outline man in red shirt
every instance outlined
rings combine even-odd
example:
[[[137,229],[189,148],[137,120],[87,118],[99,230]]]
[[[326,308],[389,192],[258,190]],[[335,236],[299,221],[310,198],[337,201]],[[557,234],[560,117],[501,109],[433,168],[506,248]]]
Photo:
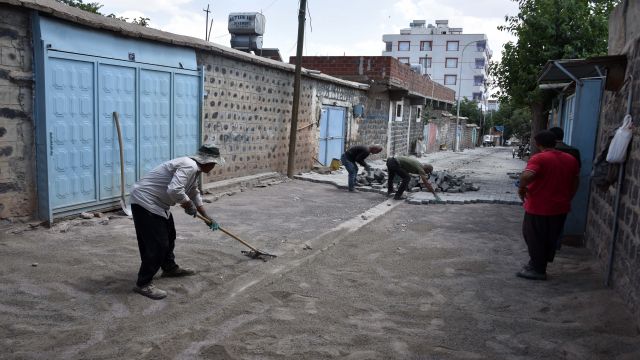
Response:
[[[567,214],[570,210],[570,203],[578,187],[579,175],[579,166],[577,161],[573,156],[555,149],[556,139],[555,135],[547,130],[543,130],[534,137],[537,147],[541,151],[531,157],[521,175],[518,194],[524,203],[525,214],[523,222],[523,235],[528,248],[530,260],[516,276],[537,280],[546,280],[546,270],[548,262],[552,262],[555,255],[557,241],[562,232]]]

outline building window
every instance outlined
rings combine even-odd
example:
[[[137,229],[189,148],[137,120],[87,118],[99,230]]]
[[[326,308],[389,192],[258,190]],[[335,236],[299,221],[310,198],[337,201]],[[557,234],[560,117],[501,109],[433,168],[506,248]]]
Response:
[[[422,107],[420,106],[418,106],[416,112],[416,122],[420,122],[421,120],[422,111]]]
[[[410,42],[408,41],[399,41],[398,44],[398,51],[410,51]]]
[[[396,121],[402,121],[403,110],[403,106],[401,102],[397,102],[396,105],[395,113]]]
[[[391,52],[392,50],[392,42],[385,42],[385,51],[387,52]]]
[[[430,57],[421,57],[419,60],[420,64],[422,64],[425,69],[427,68],[431,68],[432,60],[432,58]]]
[[[410,58],[408,57],[398,57],[397,59],[401,62],[405,64],[409,64],[410,62]]]
[[[420,44],[420,51],[432,51],[432,41],[421,41]]]
[[[459,49],[459,41],[447,41],[446,47],[447,45],[447,51],[458,51]]]
[[[486,41],[484,40],[480,41],[477,41],[476,44],[476,48],[478,52],[484,52],[486,48]]]
[[[473,100],[476,101],[482,101],[482,92],[475,92],[471,95],[473,95]]]
[[[475,61],[475,68],[478,69],[483,69],[485,66],[485,59],[483,58],[476,58]]]
[[[444,80],[445,85],[455,85],[457,82],[457,75],[445,75]]]
[[[484,76],[480,75],[481,76],[474,76],[474,86],[483,86],[484,84]]]
[[[381,110],[382,108],[382,100],[380,99],[376,99],[375,102],[375,109],[377,110]]]
[[[457,68],[458,66],[458,58],[446,58],[445,65],[446,68]]]

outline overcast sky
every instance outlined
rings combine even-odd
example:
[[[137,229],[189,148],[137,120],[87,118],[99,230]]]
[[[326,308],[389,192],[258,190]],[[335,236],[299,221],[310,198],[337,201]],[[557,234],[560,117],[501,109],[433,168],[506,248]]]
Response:
[[[497,26],[504,24],[505,15],[515,15],[518,11],[517,4],[512,0],[307,0],[308,8],[303,55],[380,55],[384,47],[381,35],[399,33],[401,28],[407,28],[413,19],[423,19],[435,25],[435,20],[449,20],[450,27],[462,27],[465,33],[486,33],[495,59],[499,59],[502,45],[513,38],[504,32],[498,31]],[[299,0],[227,0],[223,1],[189,0],[97,0],[104,5],[100,12],[133,18],[141,16],[151,18],[150,27],[174,33],[201,38],[205,37],[205,8],[210,5],[213,24],[210,41],[229,47],[230,38],[227,28],[227,17],[230,12],[262,12],[266,18],[266,26],[263,43],[265,48],[279,48],[284,60],[288,61],[289,56],[295,55]]]

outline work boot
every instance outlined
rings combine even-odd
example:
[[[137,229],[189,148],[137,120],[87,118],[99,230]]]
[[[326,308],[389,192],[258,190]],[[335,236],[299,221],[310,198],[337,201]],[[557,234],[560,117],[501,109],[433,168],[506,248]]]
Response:
[[[151,283],[147,285],[142,287],[134,286],[133,291],[147,297],[155,300],[159,300],[164,298],[167,296],[167,292],[157,288],[152,284]]]
[[[188,268],[182,268],[178,266],[175,267],[175,268],[169,271],[167,271],[163,270],[161,277],[181,277],[194,275],[196,273],[194,269]]]
[[[405,200],[406,198],[406,196],[400,195],[402,196],[398,196],[397,194],[392,198],[395,200]]]
[[[547,277],[546,273],[541,273],[535,270],[530,266],[526,264],[515,276],[519,277],[532,280],[545,280],[548,278]]]

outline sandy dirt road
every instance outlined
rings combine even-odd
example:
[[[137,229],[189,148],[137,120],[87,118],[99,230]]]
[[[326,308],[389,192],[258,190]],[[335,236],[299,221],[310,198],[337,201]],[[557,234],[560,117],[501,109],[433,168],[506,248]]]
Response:
[[[170,293],[167,299],[156,302],[131,292],[139,262],[133,224],[128,218],[113,218],[105,226],[93,221],[80,222],[66,231],[40,228],[18,234],[3,233],[0,242],[0,359],[465,359],[640,359],[640,338],[637,325],[628,322],[630,315],[614,292],[602,287],[602,275],[586,249],[564,248],[550,268],[550,282],[530,282],[513,276],[527,256],[520,234],[521,208],[512,206],[486,204],[418,206],[395,202],[373,193],[349,194],[330,185],[293,181],[266,188],[246,191],[206,205],[219,222],[259,247],[279,255],[274,261],[262,262],[241,256],[242,245],[176,210],[177,241],[176,252],[178,263],[198,269],[198,275],[181,279],[157,279],[156,284]]]

